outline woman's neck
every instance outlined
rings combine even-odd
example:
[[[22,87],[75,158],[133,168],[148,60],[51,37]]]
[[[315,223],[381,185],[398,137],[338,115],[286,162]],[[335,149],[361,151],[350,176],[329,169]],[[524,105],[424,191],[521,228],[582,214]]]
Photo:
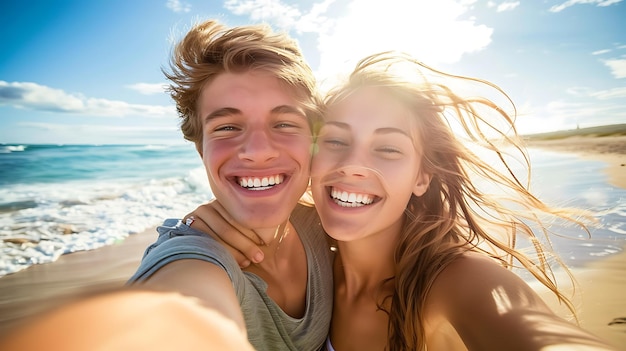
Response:
[[[335,284],[339,284],[345,288],[345,292],[350,295],[358,295],[370,291],[377,291],[380,287],[382,281],[394,276],[395,272],[394,258],[393,258],[399,235],[398,231],[394,229],[394,233],[378,233],[365,238],[348,242],[337,242],[338,252],[335,263]]]

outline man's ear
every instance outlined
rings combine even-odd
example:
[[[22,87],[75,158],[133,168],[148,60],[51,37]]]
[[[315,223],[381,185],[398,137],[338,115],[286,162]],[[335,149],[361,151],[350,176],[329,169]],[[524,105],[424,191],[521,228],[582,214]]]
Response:
[[[431,175],[420,171],[420,175],[419,175],[416,180],[416,184],[414,187],[413,194],[418,197],[423,195],[428,189],[431,179]]]

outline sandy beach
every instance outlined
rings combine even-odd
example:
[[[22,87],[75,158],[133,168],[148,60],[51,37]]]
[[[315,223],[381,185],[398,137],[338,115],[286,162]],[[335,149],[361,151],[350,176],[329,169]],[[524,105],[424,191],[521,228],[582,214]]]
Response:
[[[121,287],[136,270],[146,247],[155,241],[158,236],[154,227],[143,232],[132,235],[121,243],[89,251],[82,251],[61,256],[57,261],[50,263],[35,265],[16,273],[0,277],[0,334],[22,318],[47,308],[53,307],[65,300],[80,294],[84,294]]]
[[[146,247],[156,239],[156,233],[153,227],[141,233],[132,235],[120,244],[66,255],[53,263],[37,265],[16,273],[0,277],[0,333],[23,318],[44,308],[56,305],[70,296],[106,289],[121,287],[137,267]],[[587,267],[573,271],[580,286],[580,297],[577,301],[581,326],[618,347],[626,349],[626,322],[609,324],[617,318],[626,318],[626,252],[622,252],[592,263]],[[585,158],[600,160],[607,163],[606,171],[611,184],[626,188],[626,136],[610,136],[606,137],[572,137],[554,140],[530,140],[527,146],[544,148],[556,151],[573,152]],[[564,310],[547,294],[541,293],[559,314]]]
[[[579,319],[581,326],[626,351],[626,250],[620,253],[591,263],[585,268],[577,269],[572,272],[579,285],[579,290],[574,301],[577,305]],[[579,136],[576,135],[564,138],[527,140],[527,146],[561,152],[573,153],[583,158],[602,161],[606,163],[605,171],[607,175],[609,183],[617,187],[626,189],[626,135],[614,135],[599,137],[593,136]],[[551,295],[543,290],[542,295],[555,311],[563,315],[567,314],[566,310],[553,299]],[[617,318],[623,319],[621,324]]]

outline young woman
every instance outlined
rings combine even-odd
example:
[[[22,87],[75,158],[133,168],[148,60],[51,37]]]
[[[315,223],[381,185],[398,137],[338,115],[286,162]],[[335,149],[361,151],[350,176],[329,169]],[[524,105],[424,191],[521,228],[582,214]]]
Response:
[[[485,81],[448,75],[434,70],[403,54],[383,53],[368,57],[359,63],[346,82],[329,93],[324,124],[319,134],[311,171],[312,194],[325,231],[336,241],[334,268],[334,309],[327,346],[328,350],[531,350],[579,347],[586,349],[607,350],[612,348],[594,336],[554,314],[536,293],[511,268],[521,266],[552,291],[574,311],[572,304],[557,288],[548,256],[534,232],[548,229],[538,218],[558,217],[586,227],[572,217],[578,212],[549,207],[533,196],[512,170],[505,152],[517,152],[530,171],[530,164],[524,150],[517,142],[513,118],[488,98],[465,98],[451,89],[452,81],[476,83],[508,98],[499,88]],[[464,138],[494,156],[500,165],[485,161],[464,143]],[[518,235],[526,237],[535,251],[533,255],[525,255],[515,247]],[[484,180],[490,189],[499,189],[498,193],[490,194],[477,185]],[[208,217],[206,208],[194,211],[195,217]],[[247,245],[237,243],[240,251],[249,252]]]
[[[496,146],[494,139],[520,153],[522,160],[529,160],[515,140],[513,119],[496,104],[485,98],[465,98],[453,92],[445,80],[458,80],[477,83],[500,90],[486,82],[467,78],[453,77],[436,71],[404,54],[382,53],[362,60],[345,83],[328,94],[325,123],[317,140],[318,150],[312,165],[312,194],[325,231],[337,241],[334,275],[335,288],[333,316],[328,346],[339,350],[448,350],[456,348],[478,350],[532,350],[550,346],[570,347],[576,345],[608,347],[598,339],[555,315],[526,283],[509,269],[517,264],[525,268],[563,300],[568,301],[557,289],[543,250],[530,226],[534,220],[536,228],[545,228],[536,218],[541,214],[572,220],[564,210],[550,208],[534,197],[515,175],[504,156],[503,146]],[[460,135],[479,143],[486,153],[495,154],[501,162],[499,169],[483,160],[463,143]],[[513,246],[519,233],[534,243],[537,259],[524,255]],[[480,178],[492,185],[497,184],[509,201],[498,201],[475,185]],[[502,132],[495,125],[508,127]],[[454,132],[451,125],[462,126]]]

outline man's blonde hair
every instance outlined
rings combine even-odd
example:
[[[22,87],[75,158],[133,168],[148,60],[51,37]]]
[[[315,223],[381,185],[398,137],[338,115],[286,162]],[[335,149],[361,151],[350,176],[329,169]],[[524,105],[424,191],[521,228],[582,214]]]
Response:
[[[251,70],[262,70],[275,75],[288,89],[302,105],[309,120],[313,133],[319,126],[322,104],[317,91],[315,78],[312,71],[304,59],[297,42],[284,33],[274,32],[269,25],[252,25],[233,27],[228,27],[213,20],[209,20],[195,25],[175,47],[170,60],[170,72],[164,71],[165,76],[171,81],[168,91],[175,102],[181,122],[181,129],[185,138],[195,143],[198,151],[202,142],[202,127],[198,112],[198,100],[202,89],[218,75],[225,72],[243,72]]]

